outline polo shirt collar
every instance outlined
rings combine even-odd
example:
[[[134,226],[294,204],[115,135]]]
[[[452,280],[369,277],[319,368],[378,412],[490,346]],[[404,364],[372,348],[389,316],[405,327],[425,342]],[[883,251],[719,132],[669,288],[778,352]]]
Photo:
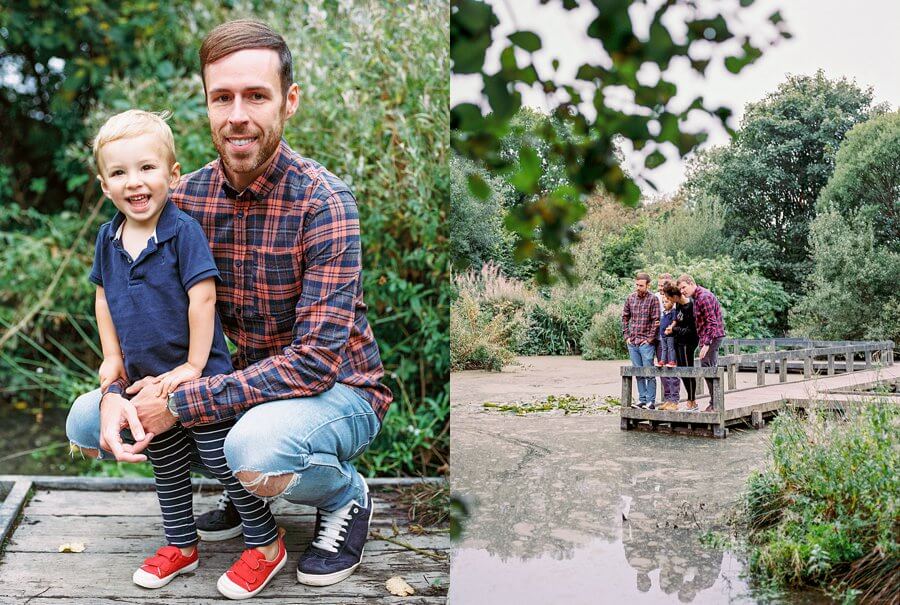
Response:
[[[217,159],[213,167],[220,178],[223,191],[228,198],[233,199],[242,193],[249,199],[256,200],[265,198],[279,182],[285,173],[290,161],[292,151],[286,141],[282,138],[274,158],[267,168],[265,172],[258,177],[242,192],[237,190],[229,183],[224,171],[221,156]]]
[[[158,244],[174,237],[177,219],[178,208],[167,198],[153,234],[153,238]],[[125,216],[121,211],[117,211],[111,222],[111,228],[109,231],[109,239],[114,240],[120,238],[120,230],[125,220]]]

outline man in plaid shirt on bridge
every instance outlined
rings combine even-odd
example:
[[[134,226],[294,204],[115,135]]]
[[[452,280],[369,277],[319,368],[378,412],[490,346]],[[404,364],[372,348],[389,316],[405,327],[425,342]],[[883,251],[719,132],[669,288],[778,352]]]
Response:
[[[683,295],[689,297],[693,300],[693,311],[700,347],[701,367],[717,367],[718,350],[725,335],[725,327],[723,319],[721,306],[716,296],[710,291],[696,284],[691,275],[683,274],[678,278],[677,285]],[[707,378],[706,382],[710,396],[710,403],[703,411],[712,413],[715,409],[713,399],[713,388],[712,379]]]
[[[646,273],[637,273],[635,280],[635,291],[628,296],[624,305],[622,318],[623,334],[634,367],[652,367],[655,353],[655,343],[658,338],[660,319],[660,303],[656,296],[649,292],[650,276]],[[656,390],[656,378],[638,377],[637,382],[639,397],[637,407],[655,408]]]

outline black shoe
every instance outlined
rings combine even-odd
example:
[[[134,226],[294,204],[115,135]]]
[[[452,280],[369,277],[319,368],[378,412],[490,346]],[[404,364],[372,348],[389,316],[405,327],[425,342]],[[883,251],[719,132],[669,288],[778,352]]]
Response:
[[[337,511],[328,512],[321,509],[317,510],[315,536],[312,543],[299,559],[297,573],[298,581],[303,584],[315,586],[325,586],[334,584],[343,580],[350,576],[360,564],[365,545],[374,508],[367,486],[365,487],[366,508],[354,500]]]
[[[242,523],[237,510],[226,492],[223,492],[218,501],[216,508],[201,515],[196,518],[197,533],[203,541],[221,541],[236,537],[242,534]]]

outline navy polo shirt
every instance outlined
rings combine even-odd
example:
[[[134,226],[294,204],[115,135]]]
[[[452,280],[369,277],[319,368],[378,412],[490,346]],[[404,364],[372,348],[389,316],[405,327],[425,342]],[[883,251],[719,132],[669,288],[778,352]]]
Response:
[[[155,241],[152,237],[137,259],[132,259],[115,235],[126,217],[119,211],[110,222],[100,226],[90,280],[103,288],[122,351],[127,375],[132,382],[147,376],[157,376],[187,362],[190,341],[188,289],[202,280],[219,275],[208,241],[199,223],[167,200],[158,220]],[[232,373],[233,369],[219,318],[216,313],[212,346],[203,376]]]

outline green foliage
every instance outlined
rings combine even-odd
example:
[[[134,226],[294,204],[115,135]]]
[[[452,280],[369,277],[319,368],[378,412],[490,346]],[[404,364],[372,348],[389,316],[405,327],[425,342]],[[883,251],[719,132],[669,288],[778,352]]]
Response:
[[[791,314],[791,325],[798,334],[820,339],[837,340],[892,339],[900,343],[900,322],[897,317],[900,306],[900,292],[897,287],[897,277],[900,273],[900,252],[892,250],[890,246],[876,243],[877,236],[873,221],[867,213],[844,217],[832,209],[814,219],[811,230],[813,268],[806,290]]]
[[[598,41],[603,48],[595,63],[579,65],[573,82],[562,81],[556,74],[542,78],[534,66],[534,51],[553,46],[531,31],[512,32],[507,41],[494,40],[493,31],[500,24],[491,6],[478,0],[452,0],[450,19],[452,73],[479,75],[483,81],[482,98],[492,110],[486,117],[476,103],[463,102],[453,106],[450,117],[454,148],[467,157],[481,160],[490,171],[508,171],[516,159],[502,154],[502,140],[522,103],[518,86],[537,86],[546,93],[551,112],[574,136],[568,138],[552,127],[539,132],[554,157],[562,161],[571,189],[563,188],[530,199],[510,216],[509,225],[527,241],[540,242],[544,247],[522,245],[519,250],[519,257],[538,259],[538,279],[546,280],[555,273],[570,277],[571,259],[564,251],[573,241],[568,235],[580,217],[575,192],[589,192],[599,185],[633,206],[641,193],[634,179],[621,170],[617,153],[616,137],[628,138],[646,157],[646,164],[658,167],[665,159],[658,147],[669,142],[683,155],[705,139],[705,131],[689,131],[682,122],[690,111],[699,110],[717,116],[724,124],[731,113],[727,107],[711,107],[699,96],[685,109],[674,110],[672,102],[678,88],[669,78],[670,61],[685,58],[696,73],[703,75],[711,61],[692,58],[698,47],[727,43],[734,54],[723,58],[724,65],[735,74],[758,58],[762,51],[751,42],[749,34],[731,31],[747,3],[729,13],[702,11],[693,1],[681,0],[666,3],[653,14],[647,35],[639,35],[632,23],[629,2],[594,2],[599,11],[584,33]],[[548,166],[536,161],[537,154],[530,144],[517,149],[518,165],[505,177],[523,193],[535,194]],[[605,91],[613,87],[625,92],[640,111],[619,109],[623,102],[608,103]],[[485,54],[494,45],[500,52],[499,68],[494,71],[485,68]],[[779,13],[770,15],[770,30],[781,37],[789,37]],[[650,84],[636,76],[644,66],[658,68],[659,78]],[[676,43],[668,28],[673,16],[687,26]],[[563,8],[570,11],[579,5],[573,0],[563,0]],[[582,103],[593,105],[585,112]]]
[[[862,90],[845,79],[831,81],[820,71],[813,76],[791,76],[774,92],[761,101],[749,104],[740,128],[729,145],[700,153],[690,168],[685,190],[691,199],[715,199],[724,211],[725,234],[734,242],[733,254],[740,260],[768,259],[767,263],[759,265],[765,276],[779,282],[790,292],[796,292],[802,283],[807,264],[807,243],[809,224],[814,215],[815,202],[833,171],[836,152],[847,131],[881,109],[872,107],[872,90]]]
[[[605,273],[619,277],[632,277],[641,264],[639,256],[647,235],[647,228],[642,224],[629,225],[620,233],[606,239],[602,247],[602,269]]]
[[[505,207],[502,195],[504,182],[476,166],[471,161],[452,154],[450,158],[450,176],[451,182],[449,223],[450,255],[453,268],[458,271],[464,271],[471,267],[477,268],[489,262],[511,264],[512,235],[503,226]],[[483,196],[473,194],[469,185],[470,179],[479,179],[486,187]]]
[[[751,267],[741,264],[726,256],[716,259],[675,259],[669,263],[654,265],[646,268],[651,277],[666,272],[676,276],[683,273],[691,275],[697,284],[713,292],[717,297],[722,307],[727,337],[735,338],[762,338],[774,336],[780,332],[779,318],[786,312],[790,300],[781,285],[762,276]]]
[[[602,310],[610,300],[611,292],[602,285],[584,282],[574,286],[558,285],[546,291],[544,296],[533,307],[529,316],[528,332],[517,352],[526,355],[572,355],[581,353],[582,336],[590,325],[594,315]]]
[[[818,207],[820,212],[833,210],[844,216],[858,212],[866,214],[873,222],[876,245],[890,245],[895,252],[900,252],[900,160],[900,112],[895,111],[874,117],[854,127],[848,132],[836,155],[834,172],[820,196]]]
[[[690,204],[678,203],[661,211],[649,220],[647,228],[647,236],[640,250],[640,264],[645,265],[663,263],[672,258],[714,258],[729,254],[730,248],[724,235],[725,227],[724,213],[718,203],[712,200],[699,200]]]
[[[751,571],[782,584],[829,587],[838,592],[852,589],[872,602],[880,602],[900,592],[900,548],[896,533],[897,510],[900,504],[900,434],[896,429],[900,414],[895,406],[885,402],[854,409],[843,419],[812,411],[808,419],[786,415],[780,416],[773,424],[770,450],[772,461],[771,468],[750,477],[746,499],[747,519],[752,531]]]
[[[587,331],[582,335],[581,344],[582,357],[587,360],[601,360],[624,359],[628,358],[628,351],[622,333],[622,320],[623,304],[614,302],[601,312],[594,315]]]
[[[451,370],[483,369],[497,371],[512,360],[513,354],[508,345],[514,325],[501,314],[490,317],[480,307],[478,303],[469,292],[463,291],[451,304],[450,332],[451,348]]]
[[[109,33],[115,41],[115,69],[94,71],[92,89],[75,88],[84,106],[70,119],[48,112],[51,127],[66,134],[50,134],[31,119],[22,118],[23,136],[15,155],[53,172],[39,201],[42,209],[56,211],[72,196],[76,209],[95,199],[87,139],[109,115],[131,107],[174,112],[171,121],[180,163],[189,172],[214,159],[196,55],[204,33],[225,20],[251,16],[269,22],[283,34],[294,55],[294,76],[301,89],[301,109],[286,124],[285,138],[300,154],[317,160],[349,184],[359,200],[364,265],[363,278],[368,313],[396,401],[376,441],[359,462],[369,474],[432,474],[448,460],[449,370],[448,312],[450,297],[447,217],[450,198],[448,110],[449,98],[447,4],[351,3],[296,4],[273,0],[226,3],[196,0],[180,4],[141,2],[128,9],[116,9]],[[86,343],[97,341],[91,319],[93,295],[86,279],[93,248],[94,226],[85,241],[73,242],[75,231],[68,225],[85,217],[47,216],[48,229],[66,230],[54,243],[41,243],[45,251],[8,255],[0,280],[7,300],[3,317],[20,318],[50,279],[61,251],[76,245],[76,255],[62,279],[78,281],[80,290],[61,283],[48,306],[49,317],[76,318],[87,338],[64,326],[52,335],[63,346],[49,350],[70,368],[76,365],[62,350],[70,351],[90,369],[99,362]],[[67,65],[57,78],[64,88],[73,69],[90,53],[64,41],[84,33],[86,49],[94,40],[77,27],[66,29],[76,7],[84,4],[88,21],[112,10],[108,4],[72,1],[46,14],[60,16],[35,31],[46,37],[59,36],[63,42],[52,49]],[[15,22],[16,36],[33,36],[32,45],[45,44],[25,23],[45,23],[43,18]],[[9,354],[15,358],[44,358],[19,340]],[[52,146],[55,160],[33,160],[45,151],[24,152],[26,146]],[[22,379],[23,373],[8,367],[0,370],[4,383]],[[40,176],[17,170],[0,171],[0,185],[13,177]],[[15,117],[0,94],[4,123],[17,123]],[[144,32],[121,36],[115,32],[121,25]],[[24,228],[14,224],[3,237],[16,238]],[[71,183],[71,196],[52,183]],[[34,340],[47,347],[44,333]],[[15,60],[0,52],[0,62]],[[70,403],[60,395],[57,406]],[[79,368],[91,383],[95,377]],[[16,5],[27,15],[24,1]]]

